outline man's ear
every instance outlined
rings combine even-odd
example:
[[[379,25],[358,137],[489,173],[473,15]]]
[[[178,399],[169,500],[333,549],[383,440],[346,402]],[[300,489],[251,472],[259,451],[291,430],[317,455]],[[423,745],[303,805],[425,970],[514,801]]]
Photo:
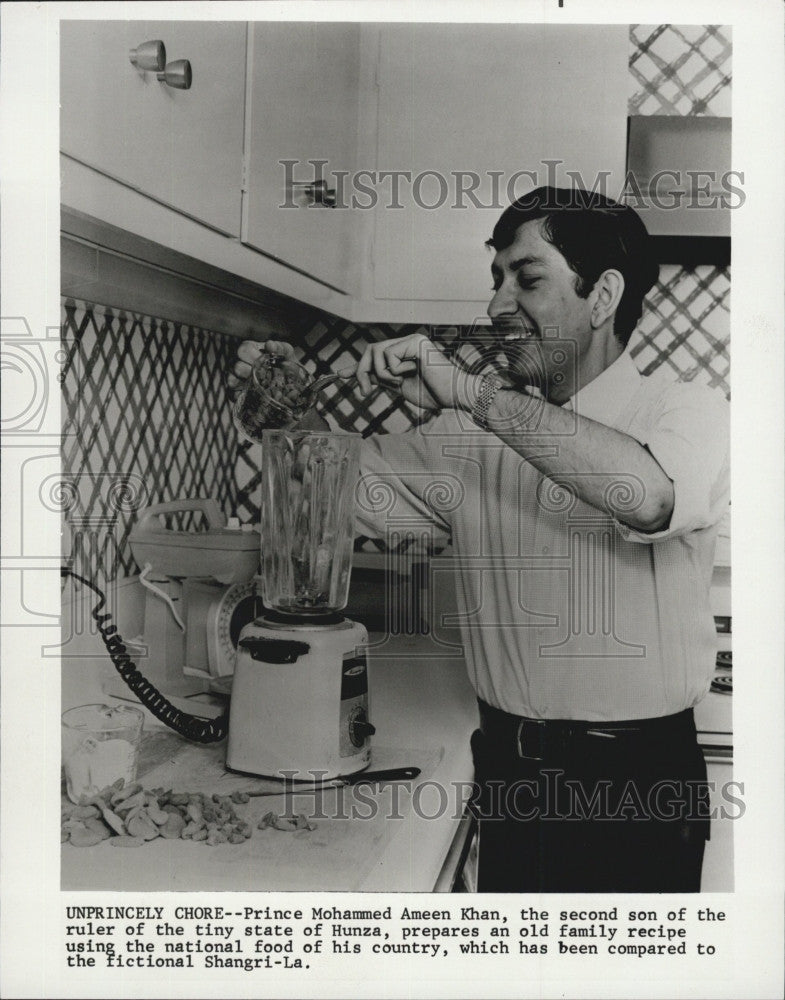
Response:
[[[592,327],[596,329],[600,327],[614,316],[623,295],[625,285],[622,273],[615,269],[608,269],[600,275],[592,291],[595,301],[592,309],[591,318]]]

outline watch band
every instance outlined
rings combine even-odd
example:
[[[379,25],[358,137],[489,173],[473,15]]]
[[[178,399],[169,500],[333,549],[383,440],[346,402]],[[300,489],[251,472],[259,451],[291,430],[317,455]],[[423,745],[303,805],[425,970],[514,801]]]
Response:
[[[476,398],[471,410],[471,416],[474,422],[483,430],[488,430],[487,416],[491,404],[500,388],[504,385],[504,381],[497,375],[493,373],[486,373],[482,378]]]

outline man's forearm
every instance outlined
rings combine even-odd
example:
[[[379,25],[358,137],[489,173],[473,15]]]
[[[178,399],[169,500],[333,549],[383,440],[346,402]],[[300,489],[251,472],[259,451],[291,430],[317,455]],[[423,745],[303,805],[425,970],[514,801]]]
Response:
[[[667,526],[673,510],[674,498],[673,484],[649,451],[633,438],[595,421],[554,405],[539,397],[511,390],[499,390],[491,404],[487,416],[488,429],[548,477],[565,486],[587,504],[606,512],[636,530],[655,531]]]

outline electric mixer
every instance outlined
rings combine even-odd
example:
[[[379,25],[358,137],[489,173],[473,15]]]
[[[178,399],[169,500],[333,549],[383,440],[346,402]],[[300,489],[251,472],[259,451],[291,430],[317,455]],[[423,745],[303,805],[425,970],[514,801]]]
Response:
[[[341,613],[347,602],[352,559],[354,498],[359,469],[360,435],[289,430],[264,430],[262,437],[262,572],[265,613],[243,629],[240,636],[231,696],[227,766],[239,771],[297,779],[327,778],[359,772],[370,764],[370,737],[375,730],[368,719],[367,632],[364,626],[343,617]]]
[[[143,510],[128,539],[135,560],[142,570],[139,580],[145,590],[143,638],[147,651],[139,663],[148,681],[167,694],[185,696],[208,691],[213,679],[233,673],[236,639],[242,626],[253,618],[258,609],[254,579],[259,563],[259,534],[250,526],[229,523],[215,500],[187,498],[154,505]],[[202,514],[207,523],[206,531],[179,531],[167,527],[160,519],[188,512]]]

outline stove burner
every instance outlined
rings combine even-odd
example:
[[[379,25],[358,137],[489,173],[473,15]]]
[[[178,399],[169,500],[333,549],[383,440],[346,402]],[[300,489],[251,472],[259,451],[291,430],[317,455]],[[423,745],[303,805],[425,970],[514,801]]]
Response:
[[[731,695],[733,690],[732,671],[732,651],[721,651],[717,653],[715,664],[716,671],[711,683],[710,690],[716,693]]]

